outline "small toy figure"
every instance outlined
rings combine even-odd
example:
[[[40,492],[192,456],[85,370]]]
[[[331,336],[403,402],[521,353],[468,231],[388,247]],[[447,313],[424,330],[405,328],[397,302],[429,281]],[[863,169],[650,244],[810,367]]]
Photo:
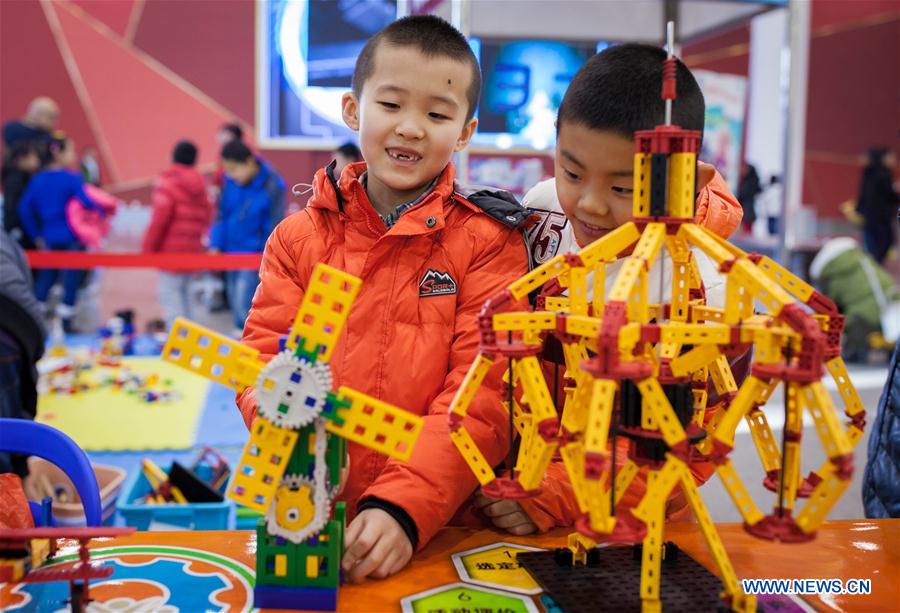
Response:
[[[101,354],[108,356],[115,356],[132,355],[135,332],[133,322],[135,313],[131,310],[121,310],[108,320],[105,326],[100,328],[98,332],[101,338]]]

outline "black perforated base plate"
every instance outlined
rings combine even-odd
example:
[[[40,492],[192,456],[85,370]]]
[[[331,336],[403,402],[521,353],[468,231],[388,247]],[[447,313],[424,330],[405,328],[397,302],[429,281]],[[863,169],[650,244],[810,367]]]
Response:
[[[566,613],[609,611],[641,611],[640,578],[641,566],[640,557],[635,559],[634,548],[617,546],[598,548],[599,562],[596,566],[558,565],[554,551],[517,553],[517,560]],[[707,569],[685,553],[680,551],[675,560],[662,562],[661,590],[663,611],[727,611],[718,596],[722,589],[722,582]]]

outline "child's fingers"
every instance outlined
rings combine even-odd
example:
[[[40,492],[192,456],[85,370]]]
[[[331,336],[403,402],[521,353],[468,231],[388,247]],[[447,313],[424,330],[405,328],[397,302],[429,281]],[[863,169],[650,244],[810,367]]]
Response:
[[[365,526],[365,516],[357,516],[347,527],[344,540],[345,551],[351,547],[355,542],[364,528]]]
[[[380,579],[386,578],[395,573],[394,567],[398,565],[401,555],[395,547],[387,555],[381,563],[369,576],[373,578]]]
[[[496,499],[489,498],[483,494],[479,489],[475,494],[473,501],[477,508],[481,509],[497,501]]]
[[[711,182],[715,175],[716,170],[713,165],[703,162],[698,161],[697,178],[697,190],[701,189],[707,186]]]
[[[380,566],[391,550],[389,539],[382,536],[374,544],[365,556],[358,558],[355,564],[349,571],[347,578],[350,582],[354,583],[361,582]]]
[[[363,521],[358,522],[354,521],[348,528],[347,537],[345,541],[345,551],[342,563],[342,567],[346,572],[355,568],[361,559],[365,557],[376,543],[377,538],[377,534],[371,531],[365,530],[365,525]],[[355,533],[351,534],[351,530],[356,527]],[[353,536],[352,540],[348,537]]]
[[[519,536],[523,536],[531,534],[537,531],[537,526],[533,523],[529,521],[529,523],[521,524],[507,529],[507,531],[514,535]]]
[[[520,511],[521,509],[517,502],[508,500],[499,500],[487,506],[482,509],[485,515],[491,518],[495,518],[501,516],[506,515]]]
[[[531,522],[527,515],[520,511],[516,511],[516,512],[500,516],[493,518],[493,523],[498,527],[505,529],[509,529],[524,524],[530,524]]]
[[[388,574],[388,576],[398,573],[409,563],[413,553],[411,545],[408,550],[404,550],[399,552]]]

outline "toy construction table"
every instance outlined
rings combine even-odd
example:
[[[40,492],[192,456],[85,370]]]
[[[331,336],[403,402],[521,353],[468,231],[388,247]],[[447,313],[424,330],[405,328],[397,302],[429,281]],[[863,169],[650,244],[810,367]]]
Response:
[[[244,610],[251,607],[256,537],[251,531],[143,532],[120,538],[95,540],[92,544],[92,560],[115,566],[112,578],[92,583],[91,594],[108,609],[169,610]],[[565,544],[565,530],[533,538],[514,537],[496,532],[449,528],[441,531],[425,550],[416,556],[408,568],[391,579],[341,587],[338,610],[351,611],[464,611],[523,612],[549,609],[537,586],[516,563],[515,553],[540,548],[552,549]],[[814,542],[794,545],[780,545],[751,538],[737,523],[718,526],[739,578],[871,579],[871,595],[837,595],[804,597],[805,610],[900,611],[900,520],[826,521]],[[61,583],[42,584],[0,584],[0,610],[40,611],[65,609],[69,585]],[[665,536],[709,569],[713,564],[696,523],[668,525]],[[60,564],[70,563],[77,548],[68,543],[59,553]]]

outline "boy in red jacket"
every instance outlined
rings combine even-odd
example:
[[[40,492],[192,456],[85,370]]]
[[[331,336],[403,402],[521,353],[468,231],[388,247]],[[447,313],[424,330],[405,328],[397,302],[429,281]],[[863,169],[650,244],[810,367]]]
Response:
[[[204,251],[203,239],[207,235],[213,216],[213,206],[208,196],[204,178],[194,167],[197,156],[197,148],[191,141],[184,140],[177,142],[172,155],[172,165],[161,173],[154,186],[152,196],[152,218],[143,240],[143,252],[189,252],[200,253]],[[169,328],[177,316],[192,317],[188,288],[193,274],[160,271],[158,285],[158,299],[163,308],[165,322]]]
[[[474,117],[480,90],[480,68],[465,38],[447,23],[435,16],[414,16],[396,21],[372,37],[358,56],[352,90],[343,96],[343,119],[358,133],[364,161],[347,166],[339,177],[333,174],[334,162],[315,176],[313,194],[307,207],[280,223],[266,242],[259,282],[242,338],[266,360],[278,352],[278,338],[290,329],[315,265],[321,261],[362,279],[362,285],[330,361],[336,385],[346,385],[423,417],[425,425],[408,462],[395,461],[350,442],[350,469],[340,498],[347,502],[348,518],[343,565],[347,580],[389,576],[405,567],[415,549],[425,545],[475,489],[478,483],[449,437],[447,409],[478,350],[480,336],[476,318],[485,300],[527,271],[526,252],[517,227],[526,213],[511,195],[486,189],[467,190],[455,184],[451,155],[467,146],[478,122]],[[499,462],[509,443],[496,377],[470,409],[466,427],[491,462]],[[237,400],[248,427],[256,413],[255,391],[250,387]]]

